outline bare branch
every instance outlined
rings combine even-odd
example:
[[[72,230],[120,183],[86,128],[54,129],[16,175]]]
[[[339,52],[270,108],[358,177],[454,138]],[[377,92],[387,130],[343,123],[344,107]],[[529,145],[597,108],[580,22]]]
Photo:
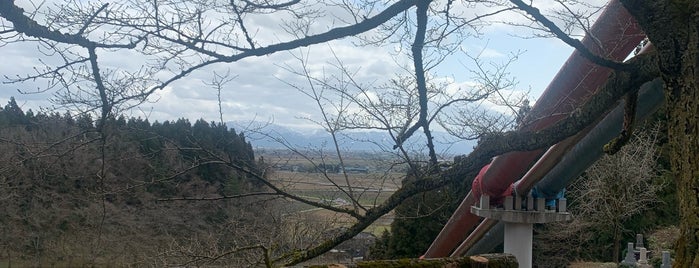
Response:
[[[103,124],[108,117],[112,110],[112,103],[108,99],[107,94],[107,90],[103,82],[100,72],[97,60],[97,56],[95,51],[95,47],[91,46],[92,47],[88,47],[89,57],[90,62],[92,70],[92,75],[93,75],[100,98],[101,104],[101,114],[102,122],[98,128],[98,129],[102,129]]]
[[[427,88],[425,75],[425,71],[423,63],[423,56],[422,52],[424,44],[427,25],[427,11],[431,1],[421,1],[417,6],[416,14],[417,16],[417,29],[414,42],[411,49],[413,57],[417,86],[419,107],[420,107],[419,118],[415,125],[406,130],[401,136],[397,137],[395,148],[399,146],[413,134],[418,128],[422,127],[427,139],[427,145],[429,152],[431,164],[436,165],[438,161],[434,147],[433,140],[429,127],[429,123],[427,119],[428,114],[427,93]]]
[[[243,33],[247,41],[250,48],[254,50],[256,48],[255,44],[246,27],[243,21],[243,19],[242,15],[234,1],[231,1],[231,5],[236,15],[237,21],[239,26],[240,26]]]
[[[227,195],[211,197],[189,197],[169,198],[157,199],[157,201],[215,201],[229,199],[237,199],[249,197],[262,196],[280,196],[279,193],[265,192],[253,192],[251,193],[242,194],[236,195]]]
[[[579,40],[572,38],[564,32],[544,15],[536,8],[523,2],[522,0],[509,0],[519,8],[534,18],[534,20],[548,28],[556,37],[573,47],[583,55],[587,59],[598,65],[618,70],[625,70],[630,67],[625,64],[607,59],[593,53]]]
[[[86,31],[89,26],[93,21],[98,14],[108,7],[108,5],[110,4],[106,3],[100,7],[97,11],[95,11],[93,15],[89,17],[87,21],[85,21],[83,27],[74,35],[81,35]]]
[[[59,31],[49,29],[49,28],[39,24],[32,19],[24,15],[24,10],[14,5],[13,1],[2,1],[0,4],[0,16],[13,23],[15,31],[34,37],[42,39],[47,39],[61,43],[74,44],[84,47],[119,48],[134,48],[143,38],[135,39],[137,40],[124,44],[105,44],[92,41],[78,34],[64,34]]]
[[[215,59],[197,64],[186,69],[145,93],[149,95],[156,90],[161,89],[175,81],[186,76],[192,72],[212,64],[224,62],[235,62],[245,58],[256,56],[261,56],[308,46],[359,34],[370,30],[384,23],[398,14],[406,10],[415,5],[414,0],[402,0],[395,3],[376,15],[356,24],[347,26],[334,28],[324,33],[305,37],[287,42],[280,43],[258,48],[253,50],[247,50],[235,55],[227,56],[219,56]]]
[[[289,7],[296,4],[300,2],[300,0],[291,0],[287,2],[283,2],[278,4],[270,4],[264,3],[266,4],[260,4],[247,0],[243,0],[246,4],[254,8],[265,9],[280,9]]]

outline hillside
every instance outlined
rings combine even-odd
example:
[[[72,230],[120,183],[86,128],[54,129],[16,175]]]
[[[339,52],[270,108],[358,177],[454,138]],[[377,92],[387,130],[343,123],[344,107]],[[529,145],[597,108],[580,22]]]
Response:
[[[39,266],[125,265],[154,266],[181,264],[204,252],[212,254],[263,238],[250,234],[245,229],[265,221],[266,214],[256,212],[275,203],[260,204],[264,198],[213,202],[165,201],[171,198],[190,198],[232,196],[258,191],[261,185],[253,177],[226,166],[232,164],[254,172],[258,170],[251,144],[242,135],[222,124],[207,123],[201,119],[192,124],[186,119],[151,123],[147,120],[121,117],[104,122],[93,122],[89,115],[51,114],[21,111],[13,98],[0,112],[0,203],[0,265]]]

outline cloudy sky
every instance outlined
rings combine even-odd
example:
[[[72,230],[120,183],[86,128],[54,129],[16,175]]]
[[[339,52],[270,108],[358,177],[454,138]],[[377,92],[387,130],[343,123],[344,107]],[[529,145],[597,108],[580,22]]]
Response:
[[[298,70],[299,63],[293,55],[304,55],[308,57],[309,70],[315,75],[331,74],[336,71],[331,66],[337,63],[334,54],[355,73],[355,78],[369,85],[378,85],[393,77],[400,65],[410,64],[404,59],[395,60],[391,55],[397,53],[397,46],[371,47],[359,47],[354,45],[356,39],[349,38],[298,50],[259,57],[248,58],[231,64],[218,64],[201,69],[157,92],[148,103],[127,112],[128,116],[142,117],[162,121],[184,117],[192,120],[203,118],[209,121],[219,121],[219,109],[216,89],[207,84],[215,74],[230,73],[233,79],[223,87],[221,94],[223,121],[236,121],[255,120],[289,126],[299,129],[312,128],[313,124],[304,118],[318,119],[318,107],[306,96],[289,85],[307,86],[305,79],[282,67],[288,67]],[[554,39],[515,37],[511,35],[530,35],[530,31],[523,33],[521,28],[517,29],[498,25],[483,29],[484,37],[464,40],[460,50],[473,55],[480,54],[482,60],[497,63],[506,62],[511,54],[521,52],[519,59],[509,66],[509,72],[519,82],[517,90],[530,91],[529,98],[536,99],[545,88],[572,51],[565,43]],[[47,61],[46,57],[40,57],[36,43],[21,42],[8,44],[0,47],[3,62],[0,66],[0,75],[12,76],[32,73],[33,68],[41,66],[41,60]],[[4,104],[13,95],[25,110],[52,106],[48,101],[53,91],[37,94],[20,94],[17,89],[28,91],[44,88],[45,80],[19,84],[8,84],[6,78],[0,86],[0,102]],[[468,72],[470,61],[463,52],[457,52],[437,68],[431,75],[452,82],[452,87],[465,87],[473,83],[473,75]],[[100,57],[101,65],[114,69],[137,68],[139,63],[132,55],[104,52]],[[269,17],[265,20],[249,23],[262,38],[279,38],[262,36],[278,24],[269,23]],[[521,15],[510,13],[502,15],[514,18]],[[27,5],[26,1],[18,0],[17,5]]]

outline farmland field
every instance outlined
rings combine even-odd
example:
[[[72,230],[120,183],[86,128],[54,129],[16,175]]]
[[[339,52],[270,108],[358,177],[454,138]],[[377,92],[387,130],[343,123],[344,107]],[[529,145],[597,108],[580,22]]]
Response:
[[[286,150],[258,150],[254,154],[265,159],[265,163],[273,167],[267,178],[277,186],[291,193],[314,201],[333,205],[338,207],[353,208],[350,195],[363,207],[368,209],[382,203],[401,186],[401,181],[405,176],[405,168],[400,166],[391,166],[396,162],[393,156],[380,153],[362,152],[350,152],[343,155],[343,161],[346,173],[339,169],[339,158],[316,152],[306,152],[302,155]],[[317,221],[323,221],[336,228],[347,227],[353,223],[354,219],[347,215],[315,207],[299,202],[289,202],[286,208],[287,213]],[[394,216],[393,212],[383,216],[364,231],[378,236],[389,229]]]
[[[350,189],[352,194],[362,207],[369,208],[381,203],[400,187],[400,181],[402,174],[347,174],[347,178],[343,174],[331,173],[307,173],[287,171],[275,171],[270,177],[271,181],[288,192],[314,201],[334,205],[332,206],[352,208]],[[332,223],[338,227],[344,227],[352,223],[352,218],[342,214],[296,202],[293,206],[289,207],[288,213],[306,214],[310,217],[321,219]],[[377,235],[389,227],[393,217],[392,212],[375,223],[367,231]]]
[[[401,186],[401,181],[406,173],[400,169],[385,173],[386,163],[391,162],[385,155],[366,153],[352,153],[345,156],[343,161],[346,167],[352,167],[352,171],[345,174],[337,169],[324,169],[318,167],[336,167],[339,161],[325,155],[321,162],[320,155],[313,155],[305,158],[286,151],[263,151],[256,154],[263,157],[266,163],[274,167],[268,176],[269,180],[277,186],[291,193],[306,199],[339,207],[352,208],[352,199],[357,200],[360,206],[368,209],[383,202]],[[294,214],[300,217],[306,217],[328,222],[337,227],[345,227],[350,225],[354,219],[346,215],[323,209],[318,208],[298,202],[294,202],[287,207],[287,213]],[[393,213],[389,213],[370,226],[366,231],[378,235],[388,228],[393,220]]]

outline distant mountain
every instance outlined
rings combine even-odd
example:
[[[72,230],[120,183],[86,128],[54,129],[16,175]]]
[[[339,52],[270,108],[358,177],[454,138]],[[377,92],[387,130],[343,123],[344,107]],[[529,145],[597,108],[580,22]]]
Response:
[[[275,149],[284,149],[286,144],[293,147],[309,149],[320,148],[333,149],[334,145],[331,135],[320,129],[314,129],[310,130],[290,128],[275,124],[265,124],[234,121],[226,123],[229,127],[233,127],[238,133],[242,132],[254,148]],[[365,130],[367,131],[349,131],[343,132],[337,137],[339,146],[342,150],[359,151],[370,151],[393,150],[394,141],[386,132]],[[466,154],[472,151],[477,142],[458,140],[445,132],[433,132],[435,147],[440,155],[451,155]],[[420,131],[409,139],[406,147],[413,151],[426,152],[426,140]]]

